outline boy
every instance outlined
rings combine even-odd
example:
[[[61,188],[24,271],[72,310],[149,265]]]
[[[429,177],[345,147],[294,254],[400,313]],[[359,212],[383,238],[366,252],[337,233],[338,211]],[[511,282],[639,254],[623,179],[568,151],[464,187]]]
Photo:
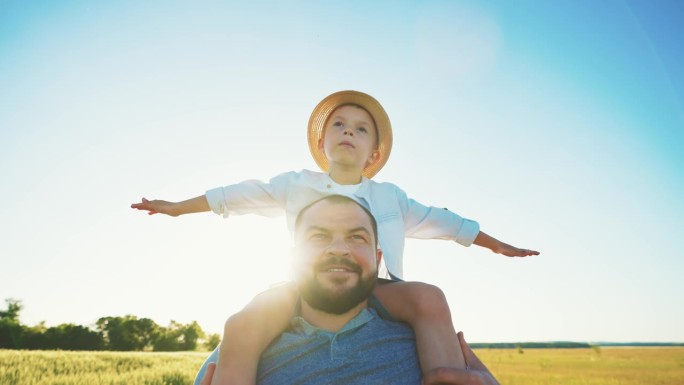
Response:
[[[130,207],[154,213],[162,213],[174,216],[211,210],[226,217],[232,214],[256,213],[267,215],[285,211],[291,232],[294,219],[301,208],[325,195],[338,194],[350,196],[369,209],[378,222],[379,245],[384,254],[387,271],[392,279],[399,280],[403,277],[403,250],[405,237],[453,240],[465,246],[473,243],[507,256],[521,256],[538,255],[536,251],[515,248],[481,232],[477,223],[459,216],[445,209],[425,206],[407,197],[401,189],[391,183],[377,183],[370,180],[385,164],[391,151],[392,133],[389,118],[380,104],[369,95],[355,91],[341,91],[328,96],[317,105],[310,117],[308,131],[309,147],[316,162],[325,173],[308,171],[284,173],[271,179],[269,183],[250,181],[207,191],[205,195],[178,203],[145,200]],[[226,324],[214,384],[254,384],[259,354],[285,329],[293,313],[297,295],[290,285],[282,288],[270,290],[259,295],[241,312],[229,318]],[[418,351],[423,373],[438,367],[464,368],[465,364],[451,320],[451,314],[443,294],[438,288],[427,284],[401,282],[376,287],[374,294],[394,317],[411,325],[415,331]]]

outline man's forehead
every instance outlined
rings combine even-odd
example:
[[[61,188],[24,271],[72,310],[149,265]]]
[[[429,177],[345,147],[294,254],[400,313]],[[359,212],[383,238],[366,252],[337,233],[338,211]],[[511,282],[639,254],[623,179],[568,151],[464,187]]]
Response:
[[[355,202],[331,202],[323,200],[312,205],[303,215],[302,219],[303,228],[316,227],[341,226],[348,226],[351,228],[364,227],[371,228],[371,221],[366,212]]]

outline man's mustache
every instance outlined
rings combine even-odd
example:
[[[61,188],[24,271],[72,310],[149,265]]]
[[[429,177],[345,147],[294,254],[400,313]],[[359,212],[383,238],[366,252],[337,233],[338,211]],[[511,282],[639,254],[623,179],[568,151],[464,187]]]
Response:
[[[327,259],[319,262],[314,265],[315,271],[325,270],[332,267],[337,266],[341,266],[345,267],[354,272],[358,274],[362,273],[360,266],[346,258],[335,257],[331,257]]]

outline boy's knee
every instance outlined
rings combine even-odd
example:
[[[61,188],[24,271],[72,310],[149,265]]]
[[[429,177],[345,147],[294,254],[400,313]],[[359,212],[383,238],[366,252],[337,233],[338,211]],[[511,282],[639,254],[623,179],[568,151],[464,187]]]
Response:
[[[440,316],[450,316],[450,310],[444,292],[439,287],[424,283],[414,283],[415,287],[413,288],[411,296],[414,306],[419,314],[423,315]]]
[[[232,315],[225,321],[224,326],[224,340],[228,336],[230,336],[240,332],[246,330],[249,325],[254,323],[255,319],[254,315],[251,312],[243,310]]]
[[[225,321],[222,340],[219,346],[219,351],[224,352],[231,347],[225,344],[234,345],[240,345],[241,341],[248,341],[252,338],[257,338],[253,333],[259,333],[254,327],[256,320],[255,315],[248,311],[243,310],[232,315]]]

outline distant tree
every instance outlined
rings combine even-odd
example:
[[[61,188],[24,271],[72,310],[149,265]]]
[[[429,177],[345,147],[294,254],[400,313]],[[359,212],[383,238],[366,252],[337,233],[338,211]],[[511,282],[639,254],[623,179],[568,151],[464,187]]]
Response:
[[[20,349],[52,349],[51,345],[47,338],[45,334],[47,328],[44,321],[37,325],[30,327],[25,327],[21,340],[21,344]]]
[[[120,317],[102,317],[96,321],[97,330],[101,332],[104,338],[106,347],[110,350],[119,350],[121,351],[132,350],[134,344],[128,340],[123,326],[124,320]]]
[[[22,338],[24,334],[24,327],[16,321],[6,318],[0,318],[0,349],[17,349],[22,347]]]
[[[182,336],[183,340],[181,345],[182,349],[188,351],[193,351],[197,349],[199,340],[205,338],[205,333],[197,322],[195,321],[190,323],[185,325],[184,324]]]
[[[7,310],[3,311],[0,311],[0,319],[5,320],[19,322],[19,312],[24,308],[20,300],[12,299],[13,298],[8,298],[4,300],[7,304]]]
[[[177,322],[172,320],[168,327],[161,327],[154,341],[153,346],[154,351],[179,351],[183,350],[181,347],[183,330],[182,329],[183,325]]]
[[[0,349],[37,349],[88,350],[140,351],[145,350],[169,351],[196,350],[200,341],[205,339],[205,333],[196,321],[184,325],[173,320],[167,328],[161,327],[149,318],[139,318],[130,314],[123,317],[101,317],[96,323],[96,330],[84,326],[72,324],[63,324],[53,327],[46,327],[44,322],[32,327],[22,325],[19,321],[19,314],[23,308],[21,301],[9,298],[5,300],[8,309],[0,311]],[[206,343],[216,346],[219,341],[218,335],[212,335]]]
[[[17,349],[22,347],[22,338],[24,334],[24,328],[19,321],[19,314],[23,307],[21,301],[9,298],[4,301],[7,303],[7,310],[0,311],[0,348],[11,349]]]
[[[142,318],[137,320],[135,324],[134,330],[137,337],[137,345],[140,349],[138,350],[152,350],[153,346],[153,342],[160,329],[160,326],[152,320],[148,318]]]
[[[214,333],[215,334],[210,334],[206,337],[204,341],[204,345],[205,349],[211,351],[215,349],[219,344],[221,340],[221,338],[220,334]]]
[[[194,321],[188,324],[182,324],[172,320],[167,328],[160,328],[160,332],[154,342],[154,351],[192,351],[197,349],[199,340],[205,338],[205,333],[204,332],[196,321]]]
[[[80,325],[68,324],[63,324],[59,326],[48,328],[44,334],[49,345],[45,349],[75,350],[100,350],[104,348],[104,339],[101,333]]]
[[[136,316],[128,315],[124,317],[104,317],[99,319],[96,323],[97,328],[102,334],[105,345],[109,350],[124,351],[140,351],[150,349],[154,340],[159,332],[159,327],[155,322],[147,318],[138,319]]]

